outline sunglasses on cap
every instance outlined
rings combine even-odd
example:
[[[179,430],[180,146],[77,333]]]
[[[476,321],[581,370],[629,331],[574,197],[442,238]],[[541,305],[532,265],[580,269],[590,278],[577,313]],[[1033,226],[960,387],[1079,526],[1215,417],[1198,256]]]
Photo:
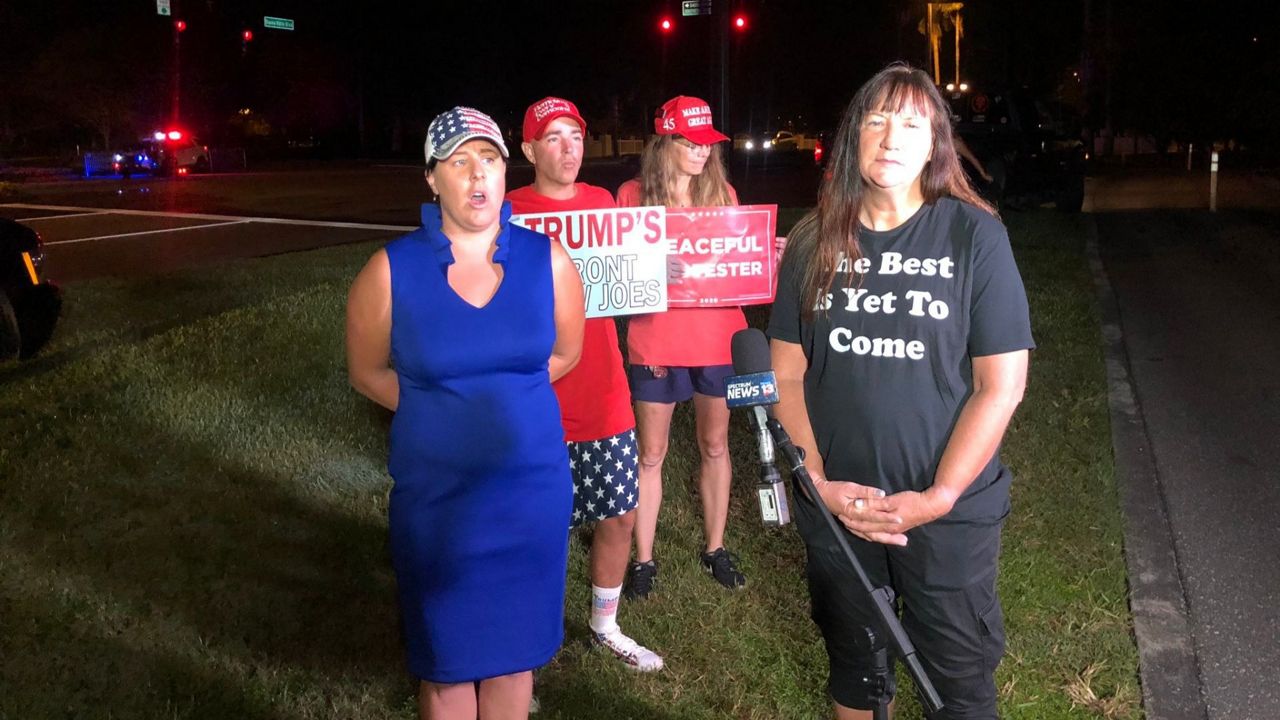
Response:
[[[713,145],[695,143],[681,136],[673,136],[673,141],[691,150],[710,150]]]

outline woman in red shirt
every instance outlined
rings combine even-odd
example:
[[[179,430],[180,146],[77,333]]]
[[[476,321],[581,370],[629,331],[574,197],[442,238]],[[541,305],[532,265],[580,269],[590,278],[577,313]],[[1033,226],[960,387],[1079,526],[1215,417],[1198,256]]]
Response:
[[[699,483],[706,544],[700,560],[703,568],[727,589],[745,586],[745,578],[736,566],[736,557],[725,549],[723,539],[727,519],[732,468],[728,450],[729,411],[724,400],[724,378],[732,373],[730,338],[747,324],[740,307],[724,308],[679,308],[632,318],[628,327],[629,372],[639,437],[639,501],[636,524],[636,558],[629,569],[625,594],[632,599],[648,596],[658,573],[652,553],[662,495],[662,467],[667,453],[671,420],[676,403],[693,399],[700,459]],[[618,206],[711,207],[737,205],[737,194],[727,181],[720,143],[729,138],[714,129],[710,107],[700,99],[680,95],[663,105],[655,121],[655,132],[642,154],[640,177],[623,184],[617,192]]]

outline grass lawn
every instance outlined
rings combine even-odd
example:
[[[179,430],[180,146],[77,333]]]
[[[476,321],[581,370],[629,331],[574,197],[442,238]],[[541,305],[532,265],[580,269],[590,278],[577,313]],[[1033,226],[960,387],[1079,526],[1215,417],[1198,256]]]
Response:
[[[34,362],[0,369],[0,718],[411,718],[415,686],[403,670],[386,536],[385,436],[389,418],[347,387],[342,352],[342,317],[347,284],[374,247],[363,245],[260,259],[144,280],[87,282],[68,286],[66,318],[49,349]],[[1036,342],[1028,393],[1007,437],[1003,456],[1015,473],[1013,514],[1006,527],[1001,582],[1010,648],[999,673],[1003,715],[1008,718],[1139,718],[1137,659],[1131,635],[1098,327],[1079,217],[1031,211],[1007,217],[1031,299]],[[662,570],[659,597],[621,608],[624,629],[666,657],[666,671],[639,677],[586,643],[589,592],[583,542],[571,544],[566,645],[537,679],[543,718],[824,718],[825,655],[807,612],[801,545],[793,529],[762,529],[753,497],[754,451],[744,418],[735,419],[732,443],[738,476],[728,538],[751,582],[745,591],[729,595],[705,577],[696,564],[701,527],[692,490],[696,459],[689,410],[677,412],[658,547]],[[898,717],[921,717],[905,692]],[[767,311],[755,309],[749,319],[763,326]]]

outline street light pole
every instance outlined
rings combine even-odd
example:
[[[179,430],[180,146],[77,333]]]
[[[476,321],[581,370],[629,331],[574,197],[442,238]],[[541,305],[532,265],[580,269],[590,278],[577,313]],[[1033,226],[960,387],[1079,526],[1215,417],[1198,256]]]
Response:
[[[665,15],[661,17],[659,24],[661,48],[660,77],[659,97],[666,98],[668,62],[668,56],[670,36],[674,31],[674,22],[670,17]]]
[[[720,123],[721,132],[729,135],[728,120],[728,106],[729,102],[727,76],[728,78],[728,45],[729,27],[732,16],[732,12],[723,12],[715,15],[720,35],[720,91],[719,95]]]
[[[171,125],[175,126],[179,123],[180,111],[180,56],[181,46],[180,39],[186,23],[182,20],[174,20],[173,25],[173,45],[171,75]]]

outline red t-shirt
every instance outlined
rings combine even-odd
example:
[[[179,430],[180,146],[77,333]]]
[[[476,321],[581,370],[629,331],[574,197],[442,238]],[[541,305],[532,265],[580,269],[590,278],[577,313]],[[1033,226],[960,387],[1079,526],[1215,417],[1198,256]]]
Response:
[[[732,363],[731,338],[734,333],[747,327],[745,316],[739,307],[715,308],[673,308],[664,312],[632,316],[628,326],[628,353],[631,364],[686,367],[700,367],[712,365],[727,365]],[[638,180],[633,179],[620,186],[617,193],[617,204],[621,207],[641,206],[641,188]],[[736,192],[730,187],[733,203],[737,204]]]
[[[628,381],[624,368],[614,318],[587,318],[584,328],[583,345],[579,363],[552,385],[559,401],[566,440],[580,442],[606,438],[627,431],[635,426]],[[569,200],[556,200],[537,193],[531,185],[507,192],[505,199],[511,203],[514,214],[528,214],[609,208],[615,207],[613,198],[606,189],[577,182],[575,196]]]

